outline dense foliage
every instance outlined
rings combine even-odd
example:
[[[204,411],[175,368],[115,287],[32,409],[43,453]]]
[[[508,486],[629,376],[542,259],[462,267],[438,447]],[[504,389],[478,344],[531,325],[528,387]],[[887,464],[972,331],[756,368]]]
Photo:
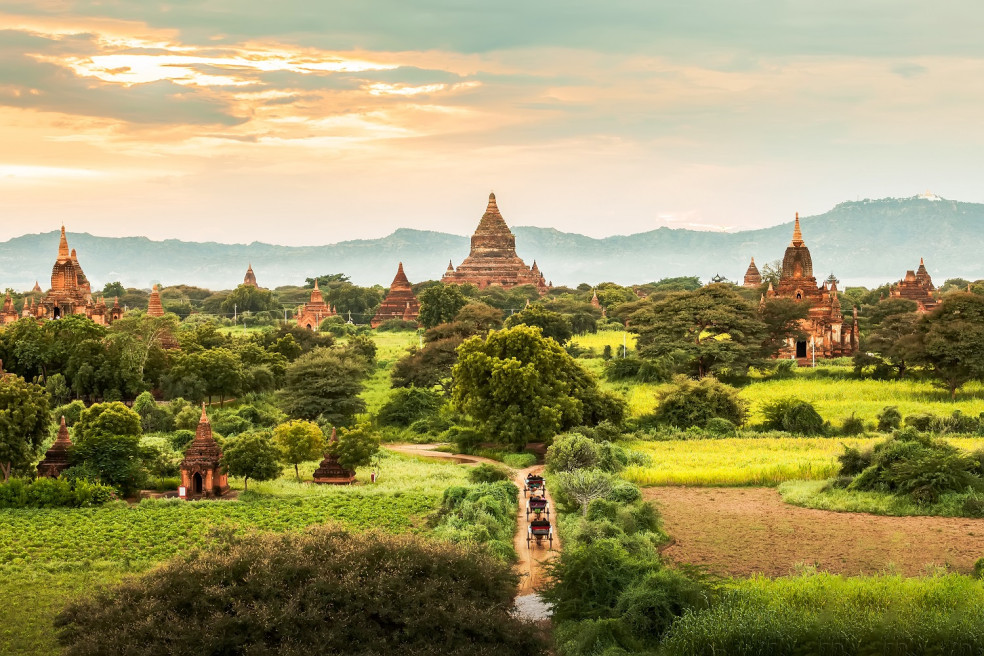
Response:
[[[51,420],[48,399],[43,388],[38,385],[27,382],[18,376],[0,374],[0,480],[6,482],[14,469],[19,471],[27,468],[33,461],[44,440],[48,436]]]

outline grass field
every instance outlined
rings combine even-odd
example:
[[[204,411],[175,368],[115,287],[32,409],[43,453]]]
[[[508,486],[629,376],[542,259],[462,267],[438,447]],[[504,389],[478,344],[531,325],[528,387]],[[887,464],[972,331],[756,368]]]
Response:
[[[936,504],[917,504],[907,497],[884,492],[866,491],[850,491],[840,488],[831,488],[829,479],[818,481],[789,481],[779,485],[778,490],[784,502],[803,507],[842,512],[856,512],[890,516],[933,516],[956,517],[968,516],[963,503],[970,497],[977,499],[984,499],[983,497],[974,493],[956,493],[944,494]]]
[[[391,370],[396,361],[403,357],[411,346],[419,343],[419,338],[416,332],[376,332],[372,334],[377,347],[377,365],[371,376],[366,380],[364,390],[360,396],[367,403],[367,413],[371,414],[377,412],[387,400],[391,391]]]
[[[426,532],[425,517],[440,506],[443,490],[450,485],[465,483],[465,469],[452,464],[385,453],[381,457],[379,483],[342,487],[295,483],[292,470],[276,481],[250,484],[250,492],[237,501],[147,501],[128,507],[123,501],[96,508],[0,510],[0,597],[18,602],[5,604],[0,612],[0,654],[47,654],[57,652],[51,620],[69,597],[90,592],[95,585],[114,582],[127,574],[140,572],[178,553],[221,543],[230,535],[259,531],[288,531],[333,521],[357,529],[378,528],[395,532]],[[301,473],[309,479],[316,463],[305,463]],[[233,488],[242,489],[242,480],[232,479]],[[358,475],[359,482],[366,482],[367,470]]]
[[[677,440],[646,442],[641,441],[631,442],[630,447],[647,455],[652,461],[647,465],[630,465],[624,472],[625,478],[641,486],[678,485],[707,486],[775,486],[787,481],[802,480],[824,480],[835,476],[840,468],[836,459],[843,451],[842,445],[868,448],[882,438],[733,438],[706,440]],[[949,441],[965,451],[984,447],[984,439],[956,438]]]

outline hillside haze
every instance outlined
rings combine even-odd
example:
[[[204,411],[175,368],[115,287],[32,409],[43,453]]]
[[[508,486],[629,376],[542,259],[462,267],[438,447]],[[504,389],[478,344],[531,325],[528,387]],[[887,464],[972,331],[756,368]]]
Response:
[[[357,285],[389,285],[401,260],[411,282],[440,278],[451,259],[457,267],[469,251],[469,237],[403,228],[381,239],[347,241],[325,246],[291,247],[261,243],[241,244],[199,243],[176,240],[152,241],[144,237],[110,238],[68,231],[69,245],[77,250],[80,263],[96,290],[117,279],[126,285],[146,288],[156,282],[166,285],[185,283],[215,289],[230,289],[241,283],[248,264],[252,263],[261,287],[302,284],[306,277],[337,272],[347,273]],[[841,203],[824,214],[801,218],[803,236],[812,254],[815,274],[819,280],[834,272],[843,286],[879,284],[899,279],[923,259],[937,284],[948,278],[984,279],[984,204],[917,197]],[[611,281],[623,284],[647,282],[667,277],[697,275],[706,281],[717,273],[739,283],[752,255],[760,267],[781,257],[792,235],[792,220],[769,228],[728,233],[662,228],[643,233],[597,239],[552,229],[514,226],[518,254],[530,265],[535,259],[549,281],[558,286]],[[24,236],[0,243],[0,284],[20,291],[32,287],[36,279],[47,290],[58,243],[58,231]]]

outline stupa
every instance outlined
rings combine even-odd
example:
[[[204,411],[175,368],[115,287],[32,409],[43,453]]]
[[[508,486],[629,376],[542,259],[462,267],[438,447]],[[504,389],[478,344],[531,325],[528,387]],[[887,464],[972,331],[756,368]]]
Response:
[[[258,288],[258,286],[256,278],[250,263],[249,263],[247,271],[244,277],[243,285],[255,288]]]
[[[762,283],[762,277],[756,265],[753,257],[752,257],[743,279],[743,286],[747,288],[758,288]]]
[[[69,450],[72,445],[64,416],[62,416],[60,425],[56,440],[46,452],[43,458],[37,467],[38,476],[55,478],[59,476],[62,472],[70,466],[69,455]]]
[[[313,478],[314,483],[323,484],[334,484],[339,485],[350,484],[355,481],[355,471],[347,469],[341,466],[338,460],[338,457],[330,453],[326,453],[324,458],[317,469],[314,473]],[[337,431],[333,427],[330,442],[331,443],[338,443]]]
[[[369,324],[374,328],[389,320],[415,321],[419,313],[419,303],[405,274],[402,262],[400,262],[394,279],[385,298]]]
[[[310,330],[317,330],[321,322],[325,319],[336,315],[334,309],[328,306],[324,301],[322,293],[319,288],[318,280],[315,278],[315,283],[308,303],[298,308],[297,313],[297,321],[299,325]]]
[[[162,304],[159,291],[159,287],[155,284],[152,289],[148,302],[148,306],[147,315],[154,317],[162,317],[165,313]]]
[[[891,286],[889,294],[889,298],[900,298],[917,303],[917,312],[923,314],[931,311],[940,303],[933,295],[936,289],[921,257],[917,271],[909,270],[903,279]]]
[[[211,426],[203,403],[201,416],[194,439],[185,451],[185,456],[180,465],[181,485],[185,489],[187,498],[215,497],[220,496],[229,491],[227,475],[221,468],[222,451],[212,434]]]

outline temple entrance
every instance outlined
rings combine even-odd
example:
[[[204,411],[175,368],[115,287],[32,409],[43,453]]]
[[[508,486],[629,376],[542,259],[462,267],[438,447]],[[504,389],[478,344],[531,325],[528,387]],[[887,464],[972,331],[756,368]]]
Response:
[[[201,474],[196,472],[193,477],[193,490],[194,494],[203,494],[203,479]]]
[[[61,312],[60,308],[56,306],[56,307],[53,308],[53,319],[59,319],[61,316]]]
[[[796,358],[807,358],[807,341],[796,341]]]

